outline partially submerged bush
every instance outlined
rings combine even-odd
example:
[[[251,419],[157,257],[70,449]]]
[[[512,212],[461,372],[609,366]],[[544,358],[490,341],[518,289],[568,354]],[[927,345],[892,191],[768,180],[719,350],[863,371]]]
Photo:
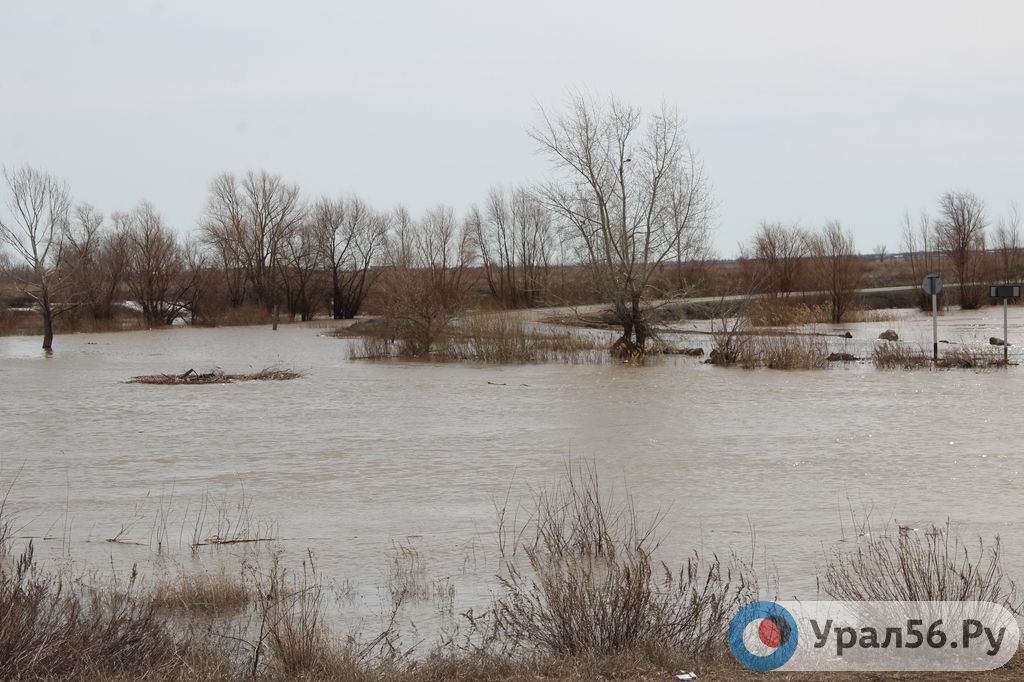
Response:
[[[829,353],[826,341],[820,337],[805,335],[782,335],[778,336],[762,336],[752,337],[739,354],[739,363],[745,368],[765,367],[773,369],[793,370],[802,369],[824,369],[828,364]]]
[[[871,358],[875,368],[886,369],[913,369],[930,366],[930,357],[920,348],[896,341],[892,342],[887,341],[876,343],[872,352]]]
[[[1000,539],[989,542],[979,538],[973,550],[953,533],[948,523],[944,526],[932,526],[923,530],[901,527],[868,534],[852,552],[834,551],[825,568],[824,591],[834,599],[849,601],[986,601],[1019,610],[1019,601],[1015,586],[1003,571]]]
[[[402,357],[428,359],[435,361],[463,361],[493,363],[529,363],[534,362],[599,363],[604,361],[608,352],[595,338],[584,333],[540,327],[523,322],[513,314],[498,313],[473,315],[450,325],[445,334],[434,339],[428,351],[424,351],[421,344],[410,344],[400,337],[388,337],[385,330],[377,330],[364,336],[352,352],[353,359],[386,359]]]
[[[628,499],[620,504],[605,496],[593,468],[570,468],[561,484],[537,492],[531,534],[509,528],[515,544],[504,546],[505,575],[499,578],[504,591],[494,604],[494,639],[506,648],[562,657],[599,656],[642,651],[655,656],[669,650],[693,657],[701,656],[724,640],[728,622],[735,609],[756,596],[757,590],[745,566],[729,565],[716,557],[706,563],[696,554],[676,569],[654,558],[659,546],[657,531],[659,516],[644,520]]]
[[[939,367],[946,368],[981,369],[1006,366],[1001,351],[979,350],[964,346],[952,346],[945,350],[937,363]]]

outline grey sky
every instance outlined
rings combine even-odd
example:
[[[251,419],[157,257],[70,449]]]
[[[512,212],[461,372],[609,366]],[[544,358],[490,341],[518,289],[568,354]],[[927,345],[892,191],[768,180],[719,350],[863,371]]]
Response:
[[[987,200],[993,219],[1024,198],[1022,181],[1024,49],[1019,46],[1024,3],[994,2],[456,2],[43,1],[0,1],[0,163],[10,166],[28,162],[67,178],[76,196],[109,213],[149,198],[178,230],[191,230],[205,202],[206,184],[218,171],[266,168],[300,184],[309,195],[356,192],[382,209],[403,201],[415,212],[441,201],[462,209],[483,198],[490,184],[537,180],[548,171],[523,129],[536,119],[537,104],[559,105],[568,87],[615,94],[645,107],[667,99],[687,117],[690,143],[702,153],[719,205],[715,243],[722,255],[733,255],[761,219],[793,221],[812,227],[833,216],[854,230],[863,252],[882,242],[895,249],[903,211],[932,208],[943,189],[971,189]]]

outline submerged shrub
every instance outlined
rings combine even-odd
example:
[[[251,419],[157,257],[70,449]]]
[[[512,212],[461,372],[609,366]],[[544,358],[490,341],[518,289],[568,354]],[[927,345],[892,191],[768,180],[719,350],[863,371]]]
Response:
[[[868,534],[852,552],[834,551],[827,561],[824,577],[824,591],[835,599],[851,601],[983,601],[995,603],[1019,611],[1019,603],[1015,585],[1005,574],[1002,564],[1001,544],[998,537],[989,543],[980,538],[973,549],[959,537],[953,534],[948,523],[944,526],[932,526],[922,530],[899,527],[894,531]]]
[[[930,357],[921,349],[898,341],[890,342],[877,342],[872,352],[871,358],[875,368],[886,369],[913,369],[930,366]]]
[[[784,336],[764,336],[752,337],[742,350],[739,357],[739,363],[746,368],[765,367],[773,369],[793,370],[800,369],[819,369],[827,367],[829,354],[826,341],[819,337],[804,335],[786,335]]]
[[[516,537],[514,544],[503,544],[505,574],[500,579],[503,591],[494,604],[493,639],[506,649],[521,650],[562,657],[602,656],[641,651],[653,655],[670,650],[697,657],[724,641],[728,621],[735,609],[756,596],[757,590],[746,566],[728,564],[716,557],[706,561],[696,554],[676,568],[656,559],[658,516],[644,520],[629,500],[619,503],[605,497],[593,468],[569,468],[561,484],[537,492],[531,534],[502,528],[502,538]]]

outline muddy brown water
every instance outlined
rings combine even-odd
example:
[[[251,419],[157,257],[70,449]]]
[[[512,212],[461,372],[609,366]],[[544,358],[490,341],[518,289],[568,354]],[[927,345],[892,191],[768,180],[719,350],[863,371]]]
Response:
[[[207,494],[237,523],[243,493],[256,516],[274,520],[278,547],[298,560],[311,548],[322,574],[352,585],[352,619],[378,615],[388,558],[397,542],[418,550],[426,576],[456,585],[458,606],[484,605],[496,571],[494,505],[506,496],[524,501],[530,488],[557,477],[569,457],[592,459],[610,488],[629,491],[642,509],[664,513],[665,558],[680,559],[692,548],[751,553],[778,575],[780,596],[812,599],[824,550],[844,537],[854,542],[849,509],[916,527],[950,520],[966,534],[1001,535],[1010,574],[1024,579],[1022,392],[1024,367],[993,371],[879,371],[862,362],[807,373],[715,368],[681,356],[639,368],[616,364],[495,366],[351,361],[348,341],[325,336],[321,328],[294,325],[273,332],[268,328],[189,329],[58,336],[53,357],[43,356],[36,338],[0,337],[0,481],[15,483],[7,506],[16,512],[17,530],[48,557],[70,556],[78,566],[152,562],[154,526],[168,528],[168,546],[186,562],[198,502]],[[306,373],[296,381],[194,386],[152,386],[121,383],[132,375],[218,367],[233,373],[281,365]],[[854,340],[832,340],[836,348],[864,354],[880,330],[891,327],[913,341],[931,341],[928,317],[905,311],[899,321],[817,328],[826,332],[851,329]],[[980,345],[1001,332],[1001,310],[949,314],[940,320],[940,337]],[[694,335],[686,344],[706,343],[707,337]],[[106,543],[117,535],[136,544]]]

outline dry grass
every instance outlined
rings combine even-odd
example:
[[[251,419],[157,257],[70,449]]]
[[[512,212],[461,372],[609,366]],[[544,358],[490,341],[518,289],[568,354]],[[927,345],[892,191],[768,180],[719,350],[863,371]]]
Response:
[[[567,330],[557,330],[526,324],[511,313],[489,313],[469,316],[450,326],[446,334],[433,343],[429,353],[420,353],[420,349],[407,346],[401,339],[388,336],[384,330],[371,326],[364,327],[365,335],[353,347],[351,354],[352,359],[371,359],[416,358],[439,362],[457,362],[462,361],[501,364],[516,364],[542,362],[577,364],[592,364],[604,362],[608,357],[608,350],[592,336]]]
[[[190,669],[208,652],[204,643],[173,627],[162,617],[153,603],[139,594],[137,575],[134,570],[127,579],[90,587],[57,575],[47,575],[36,565],[31,544],[12,566],[4,565],[0,575],[0,679],[79,679],[87,677],[140,679],[147,678],[171,679],[184,678]],[[209,663],[209,667],[220,667],[217,661]]]
[[[745,368],[765,367],[770,369],[793,370],[822,369],[828,366],[829,351],[826,341],[820,337],[804,335],[787,335],[785,336],[760,336],[750,338],[739,354],[738,363]]]
[[[975,349],[965,346],[951,346],[946,348],[940,357],[937,366],[942,368],[983,369],[1006,367],[1001,349],[996,351],[986,349],[982,350]]]
[[[428,582],[422,558],[418,551],[409,544],[395,543],[389,562],[388,591],[391,596],[392,605],[399,605],[408,599],[415,600],[426,598],[430,593],[430,586]]]
[[[228,573],[224,567],[215,572],[202,571],[197,573],[183,571],[164,577],[158,581],[152,592],[152,601],[160,609],[179,612],[190,615],[210,617],[214,618],[234,615],[246,608],[253,597],[251,588],[246,581],[243,573]]]
[[[768,297],[752,299],[746,309],[746,315],[750,324],[755,327],[778,327],[810,324],[822,315],[815,311],[814,307],[801,300],[793,300],[783,297],[774,298]]]
[[[235,382],[254,381],[282,381],[300,378],[303,374],[294,370],[272,367],[268,367],[253,373],[241,374],[227,374],[217,368],[204,373],[200,373],[190,369],[181,374],[175,375],[163,374],[134,376],[124,383],[159,385],[185,385],[226,384]]]
[[[876,343],[872,352],[871,359],[875,367],[881,369],[913,369],[927,367],[931,365],[931,359],[921,348],[897,341],[893,342],[886,341]]]
[[[851,323],[869,323],[892,322],[901,319],[898,313],[889,309],[856,309],[850,311],[844,321]]]
[[[499,578],[503,591],[494,604],[492,637],[503,650],[572,658],[646,652],[648,658],[672,652],[697,658],[722,642],[733,609],[755,597],[757,589],[744,565],[729,566],[717,558],[705,563],[696,554],[676,569],[657,560],[659,515],[644,519],[628,498],[619,503],[604,493],[593,468],[567,466],[566,475],[557,485],[537,491],[531,530],[503,528],[501,534],[510,533],[516,540],[504,544],[504,575]]]
[[[973,549],[953,533],[948,523],[944,526],[933,526],[921,530],[904,527],[886,528],[867,534],[852,552],[834,551],[825,568],[823,588],[831,598],[849,601],[985,601],[1003,605],[1019,612],[1020,603],[1015,587],[1003,570],[1001,547],[998,537],[990,543],[980,538]]]

